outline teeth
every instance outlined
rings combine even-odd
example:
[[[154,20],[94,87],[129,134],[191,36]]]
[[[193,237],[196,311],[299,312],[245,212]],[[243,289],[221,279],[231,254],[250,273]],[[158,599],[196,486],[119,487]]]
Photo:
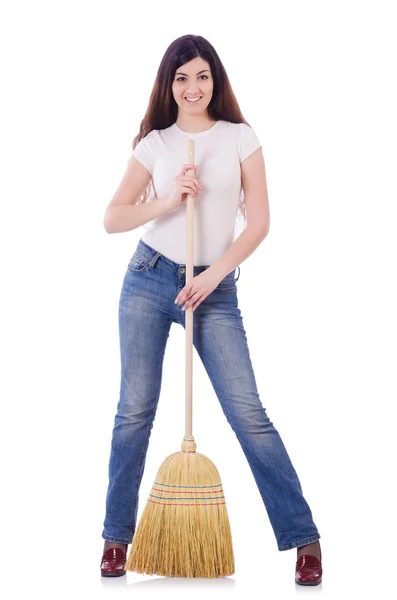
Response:
[[[197,102],[200,98],[201,97],[195,98],[187,98],[186,96],[186,100],[190,102]]]

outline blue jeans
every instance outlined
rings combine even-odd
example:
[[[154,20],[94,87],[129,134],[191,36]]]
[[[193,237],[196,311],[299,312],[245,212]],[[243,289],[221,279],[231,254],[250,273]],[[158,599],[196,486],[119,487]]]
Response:
[[[141,239],[128,265],[121,290],[119,306],[119,323],[121,362],[120,396],[114,421],[109,464],[109,481],[106,499],[106,512],[102,536],[105,540],[129,544],[135,532],[138,508],[138,494],[143,474],[149,441],[160,393],[164,354],[172,322],[185,326],[185,311],[173,302],[185,284],[185,266],[175,263],[148,245]],[[238,302],[235,269],[225,277],[194,311],[193,328],[193,343],[202,361],[227,420],[237,436],[255,479],[273,529],[279,550],[286,550],[311,543],[320,538],[308,504],[303,495],[298,477],[279,434],[268,417],[259,397]],[[209,266],[194,266],[194,277],[204,270]]]

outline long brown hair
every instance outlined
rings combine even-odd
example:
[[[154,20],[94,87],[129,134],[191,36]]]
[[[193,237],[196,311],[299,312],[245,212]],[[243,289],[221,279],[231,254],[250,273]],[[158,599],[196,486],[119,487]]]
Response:
[[[172,125],[176,122],[178,114],[178,106],[174,99],[172,91],[172,85],[177,69],[198,56],[209,63],[214,84],[212,97],[207,109],[210,120],[223,120],[235,123],[244,123],[249,125],[243,116],[233,91],[225,69],[215,49],[204,37],[190,34],[179,37],[169,45],[161,61],[150,97],[149,103],[146,113],[141,122],[139,133],[133,140],[132,148],[134,149],[140,140],[153,130],[165,129]],[[153,198],[157,198],[152,178],[140,198],[139,203],[147,202],[151,186],[154,192]],[[245,217],[245,211],[243,207],[244,199],[244,194],[242,189],[239,206]]]

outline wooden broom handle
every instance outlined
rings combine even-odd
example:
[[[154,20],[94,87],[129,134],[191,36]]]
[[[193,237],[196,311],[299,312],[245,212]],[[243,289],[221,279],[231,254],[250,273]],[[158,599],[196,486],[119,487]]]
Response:
[[[186,399],[185,408],[185,436],[192,436],[192,388],[193,354],[193,310],[191,305],[185,312],[186,348],[185,395]],[[194,212],[194,196],[188,193],[186,201],[186,238],[187,242],[186,247],[186,284],[188,284],[194,275]],[[193,139],[188,139],[188,164],[195,164],[195,143]],[[194,176],[194,169],[189,169],[187,174]]]

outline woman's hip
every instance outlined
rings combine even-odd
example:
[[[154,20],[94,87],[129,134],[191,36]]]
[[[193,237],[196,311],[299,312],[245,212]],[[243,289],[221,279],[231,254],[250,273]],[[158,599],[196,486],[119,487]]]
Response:
[[[186,264],[178,264],[140,240],[134,252],[127,265],[120,297],[120,315],[129,313],[136,318],[146,314],[152,314],[156,311],[160,311],[163,315],[167,315],[175,321],[179,321],[185,317],[185,312],[174,303],[176,296],[186,284]],[[195,317],[205,313],[229,310],[234,310],[237,306],[237,288],[235,275],[236,268],[220,281],[217,287],[202,302],[194,312]],[[211,266],[203,265],[193,267],[194,278]]]

